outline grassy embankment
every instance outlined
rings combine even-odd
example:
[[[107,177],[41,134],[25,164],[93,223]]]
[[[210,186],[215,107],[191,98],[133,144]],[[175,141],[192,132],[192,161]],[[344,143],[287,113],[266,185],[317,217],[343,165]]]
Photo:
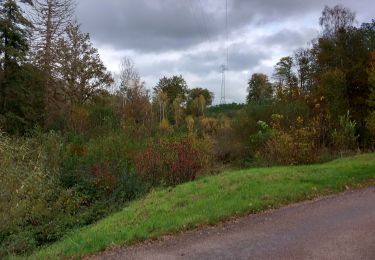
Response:
[[[61,241],[35,253],[31,258],[36,259],[66,257],[78,257],[103,250],[109,246],[129,244],[148,239],[158,238],[163,235],[194,228],[203,225],[211,225],[232,217],[258,212],[271,208],[277,208],[292,203],[342,191],[349,187],[356,188],[375,184],[375,153],[336,160],[328,163],[317,165],[290,167],[256,168],[246,170],[227,172],[217,176],[204,177],[194,182],[184,184],[173,188],[169,188],[153,191],[142,199],[132,203],[121,211],[91,226],[77,230],[66,237]]]

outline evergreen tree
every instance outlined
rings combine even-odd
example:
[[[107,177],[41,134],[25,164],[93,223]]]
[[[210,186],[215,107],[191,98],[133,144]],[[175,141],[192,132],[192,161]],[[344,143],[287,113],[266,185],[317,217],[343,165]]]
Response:
[[[2,128],[9,132],[18,133],[23,133],[28,129],[41,122],[43,114],[40,108],[43,104],[43,92],[40,87],[42,77],[39,71],[34,67],[26,63],[29,47],[28,41],[32,24],[25,16],[17,2],[13,0],[6,0],[1,2],[0,11],[0,65],[1,69],[0,86],[0,99],[1,103],[0,112],[2,116]],[[31,4],[31,1],[24,0],[23,3]]]
[[[1,2],[0,9],[0,58],[1,67],[5,74],[13,66],[20,65],[25,61],[28,50],[29,52],[29,47],[28,38],[30,34],[30,30],[33,24],[25,17],[23,12],[18,5],[15,0],[5,0]]]

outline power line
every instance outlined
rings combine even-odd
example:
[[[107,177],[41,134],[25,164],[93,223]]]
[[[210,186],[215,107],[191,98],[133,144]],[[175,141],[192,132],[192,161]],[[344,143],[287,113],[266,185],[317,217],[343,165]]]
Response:
[[[202,11],[204,10],[203,5],[201,1],[202,0],[198,0],[199,7],[202,18],[203,23],[205,32],[206,34],[207,39],[209,39],[209,35],[208,24],[207,22],[205,13]]]
[[[228,29],[228,0],[226,0],[226,16],[225,21],[226,25],[225,23],[226,39],[226,69],[229,70],[229,45],[228,38],[229,40]]]
[[[199,15],[197,9],[192,1],[193,0],[187,0],[189,7],[190,10],[195,19],[194,19],[197,24],[198,28],[202,28],[202,30],[199,30],[200,35],[201,33],[202,39],[203,39],[207,38],[208,40],[209,36],[207,22],[204,15],[203,10],[200,10]],[[203,8],[201,4],[200,0],[199,0],[198,4],[200,5],[199,8],[199,9]]]
[[[220,103],[225,105],[226,101],[226,96],[227,82],[229,67],[229,49],[228,18],[228,0],[225,0],[225,32],[224,47],[225,51],[224,56],[224,63],[220,66],[221,80],[221,96]],[[208,23],[206,14],[204,11],[204,6],[201,0],[195,0],[196,2],[194,4],[193,0],[187,0],[190,9],[192,13],[199,28],[202,28],[199,31],[203,39],[205,38],[210,42]],[[198,9],[200,9],[198,15]]]

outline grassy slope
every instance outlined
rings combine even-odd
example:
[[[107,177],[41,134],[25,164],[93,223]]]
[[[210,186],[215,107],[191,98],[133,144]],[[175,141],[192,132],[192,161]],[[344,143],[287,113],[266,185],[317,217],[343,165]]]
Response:
[[[127,244],[151,238],[156,238],[162,235],[192,228],[202,225],[213,224],[235,215],[242,215],[253,212],[258,212],[270,208],[276,208],[286,204],[316,197],[322,195],[343,191],[347,186],[356,187],[375,184],[375,154],[367,154],[354,157],[341,159],[325,164],[308,166],[263,168],[229,172],[216,176],[206,177],[194,182],[184,184],[176,187],[152,192],[143,199],[133,202],[130,206],[92,226],[77,230],[60,242],[36,252],[32,257],[36,259],[72,256],[80,256],[102,250],[109,246]]]

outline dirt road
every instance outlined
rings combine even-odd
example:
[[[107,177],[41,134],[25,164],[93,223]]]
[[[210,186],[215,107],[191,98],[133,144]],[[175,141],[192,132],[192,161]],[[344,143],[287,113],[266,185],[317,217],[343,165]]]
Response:
[[[189,232],[180,235],[166,237],[156,242],[121,248],[105,252],[92,258],[97,259],[197,259],[328,259],[375,259],[375,186],[364,190],[348,192],[335,196],[324,197],[318,200],[298,204],[277,210],[256,215],[252,215],[234,221],[230,221],[217,226]]]

